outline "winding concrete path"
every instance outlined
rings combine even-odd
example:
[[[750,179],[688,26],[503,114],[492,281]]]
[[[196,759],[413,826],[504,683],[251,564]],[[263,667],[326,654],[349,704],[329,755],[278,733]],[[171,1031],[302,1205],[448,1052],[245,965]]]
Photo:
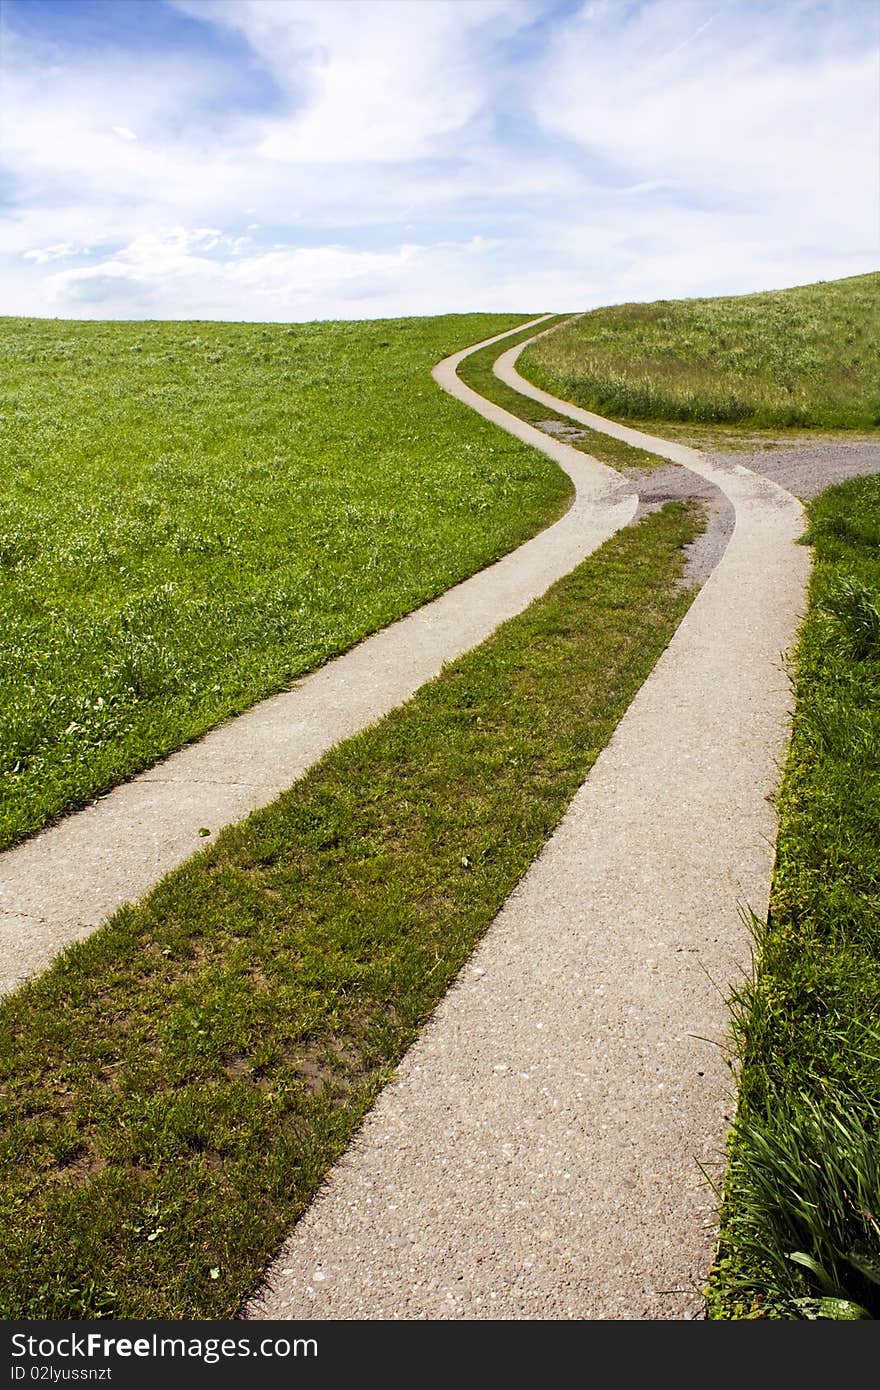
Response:
[[[576,491],[572,507],[559,521],[515,551],[362,643],[301,681],[294,689],[265,701],[108,794],[99,801],[0,856],[0,993],[47,966],[60,949],[94,931],[119,905],[142,897],[159,879],[203,846],[202,826],[214,832],[273,800],[333,745],[377,720],[439,673],[442,666],[485,639],[499,623],[519,612],[634,516],[638,498],[616,473],[560,441],[556,441],[473,393],[457,377],[454,370],[467,354],[529,326],[523,325],[456,354],[438,365],[433,376],[445,390],[512,434],[553,458],[572,478]]]
[[[739,910],[765,911],[776,835],[772,800],[789,729],[789,687],[781,665],[801,613],[810,555],[794,543],[802,529],[802,508],[788,492],[735,464],[716,465],[699,452],[622,427],[538,391],[515,374],[516,348],[499,359],[498,376],[560,413],[671,459],[717,484],[735,507],[735,526],[727,549],[548,844],[504,908],[268,1272],[265,1289],[246,1312],[252,1318],[457,1319],[683,1318],[699,1315],[713,1238],[714,1198],[698,1167],[721,1164],[731,1082],[721,1053],[728,1023],[723,996],[749,962],[749,937]]]

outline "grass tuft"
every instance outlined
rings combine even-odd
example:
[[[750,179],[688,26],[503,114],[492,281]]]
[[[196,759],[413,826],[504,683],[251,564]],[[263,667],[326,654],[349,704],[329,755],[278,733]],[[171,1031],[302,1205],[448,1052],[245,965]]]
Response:
[[[823,602],[824,610],[837,620],[837,637],[846,655],[857,661],[880,658],[880,613],[872,596],[861,582],[848,576],[840,576],[828,592]]]
[[[750,1113],[738,1124],[729,1180],[738,1190],[737,1206],[726,1236],[735,1242],[743,1265],[762,1274],[757,1286],[753,1278],[732,1276],[729,1283],[730,1294],[760,1296],[775,1313],[794,1318],[880,1318],[880,1113],[872,1106],[863,1111],[840,1095],[820,1098],[803,1094],[770,1097],[764,1113]]]

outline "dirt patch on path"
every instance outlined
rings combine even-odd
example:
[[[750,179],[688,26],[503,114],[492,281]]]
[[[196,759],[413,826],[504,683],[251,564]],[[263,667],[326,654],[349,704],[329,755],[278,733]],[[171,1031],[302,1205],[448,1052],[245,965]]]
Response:
[[[660,464],[645,468],[630,467],[617,463],[615,468],[630,484],[640,500],[632,524],[636,524],[645,514],[658,510],[669,501],[697,500],[704,506],[707,516],[705,531],[686,548],[686,563],[681,582],[687,586],[701,586],[721,559],[733,530],[735,514],[732,504],[713,483],[676,464]],[[576,447],[590,436],[590,431],[576,425],[554,420],[535,421],[537,428]],[[720,456],[714,461],[724,463]]]
[[[806,502],[834,484],[880,472],[880,442],[819,440],[811,444],[780,442],[780,448],[746,451],[742,449],[707,452],[707,457],[717,466],[729,471],[742,466],[774,482]],[[648,512],[657,510],[671,500],[698,500],[707,510],[707,528],[689,548],[683,583],[702,586],[721,559],[734,528],[734,508],[715,485],[676,463],[662,467],[647,469],[618,467],[618,471],[630,481],[640,500],[632,525]],[[575,445],[588,432],[576,425],[542,420],[537,427]]]
[[[700,586],[706,581],[721,559],[733,532],[735,521],[735,508],[716,485],[678,465],[671,465],[648,470],[622,469],[638,493],[639,504],[633,523],[649,512],[656,511],[670,501],[697,500],[705,509],[707,517],[705,531],[686,547],[686,562],[681,583],[690,586]]]
[[[746,452],[741,450],[717,452],[708,455],[712,462],[725,469],[744,467],[776,483],[802,500],[808,501],[830,486],[854,478],[880,473],[880,443],[864,442],[825,441],[807,445],[786,445],[777,449]],[[668,501],[695,499],[706,507],[708,520],[705,532],[688,548],[688,557],[683,582],[698,585],[704,583],[720,560],[732,534],[735,518],[734,508],[716,486],[677,464],[649,470],[620,469],[638,490],[639,506],[633,524],[646,512],[655,510]]]

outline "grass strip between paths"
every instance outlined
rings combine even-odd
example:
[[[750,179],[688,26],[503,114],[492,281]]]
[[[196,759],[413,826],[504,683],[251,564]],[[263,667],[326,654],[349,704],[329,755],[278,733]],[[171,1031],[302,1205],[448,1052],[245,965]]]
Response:
[[[459,366],[458,375],[468,385],[484,397],[501,406],[512,414],[552,435],[559,432],[545,428],[550,423],[565,427],[561,437],[568,443],[609,466],[619,469],[636,469],[642,471],[668,466],[668,462],[648,452],[574,422],[569,418],[516,391],[498,378],[493,371],[493,366],[499,357],[510,348],[557,324],[564,323],[568,315],[560,315],[539,329],[531,328],[469,356]]]
[[[0,1310],[5,1317],[219,1318],[235,1314],[403,1054],[554,827],[687,609],[694,591],[682,588],[683,547],[702,527],[700,511],[677,503],[621,532],[532,606],[374,727],[338,746],[275,803],[219,836],[216,844],[169,876],[139,906],[127,908],[0,1006],[0,1203]]]
[[[710,1287],[709,1312],[711,1317],[846,1318],[880,1314],[880,856],[880,477],[876,476],[833,487],[811,502],[809,540],[816,548],[809,607],[795,659],[796,709],[792,745],[779,801],[779,835],[769,923],[759,925],[757,977],[734,1000],[735,1035],[740,1075],[740,1104],[731,1143],[719,1252]]]

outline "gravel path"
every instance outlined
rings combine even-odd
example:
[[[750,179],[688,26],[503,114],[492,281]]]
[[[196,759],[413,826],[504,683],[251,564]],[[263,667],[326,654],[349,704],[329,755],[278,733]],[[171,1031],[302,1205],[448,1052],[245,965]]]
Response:
[[[832,484],[880,472],[880,444],[862,441],[827,441],[814,444],[800,444],[776,450],[748,453],[736,452],[736,461],[776,482],[803,500],[809,500]],[[714,453],[711,458],[722,465],[732,456]]]
[[[93,805],[0,856],[0,992],[44,968],[61,948],[89,934],[124,902],[137,900],[169,871],[204,845],[199,829],[217,830],[270,802],[337,742],[380,718],[440,672],[441,666],[484,640],[499,623],[519,612],[632,518],[638,501],[619,475],[562,442],[555,441],[471,392],[455,375],[455,366],[482,343],[440,363],[433,374],[444,388],[517,437],[549,454],[574,480],[577,495],[566,516],[517,550],[334,660],[287,692],[265,701],[110,793]]]
[[[714,1201],[698,1165],[720,1165],[731,1087],[722,1052],[727,1023],[724,994],[749,962],[749,940],[739,906],[765,911],[776,827],[771,799],[789,731],[789,687],[781,665],[802,609],[810,554],[794,542],[803,529],[802,507],[789,493],[731,460],[720,461],[572,408],[517,378],[514,348],[495,365],[500,377],[559,413],[664,456],[725,495],[737,524],[718,564],[557,829],[384,1091],[352,1146],[282,1249],[246,1314],[253,1318],[462,1319],[682,1318],[699,1315],[711,1251]]]

